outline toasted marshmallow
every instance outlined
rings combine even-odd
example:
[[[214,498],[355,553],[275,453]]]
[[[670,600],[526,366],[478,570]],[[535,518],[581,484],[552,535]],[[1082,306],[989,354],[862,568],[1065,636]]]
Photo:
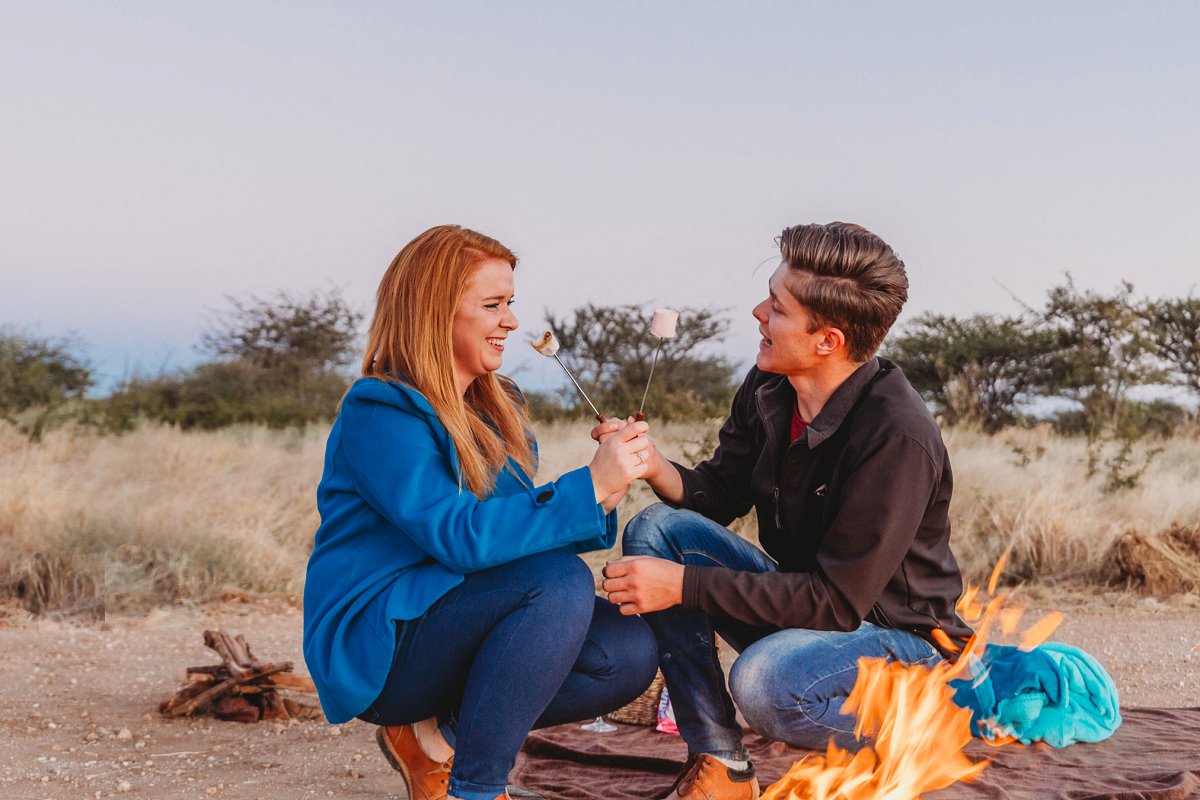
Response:
[[[676,328],[679,315],[679,311],[664,309],[655,310],[651,327],[651,333],[655,336],[661,338],[674,338],[676,335]]]
[[[531,346],[540,354],[547,357],[554,357],[558,351],[560,346],[558,340],[550,330],[546,330],[538,337],[531,341]]]

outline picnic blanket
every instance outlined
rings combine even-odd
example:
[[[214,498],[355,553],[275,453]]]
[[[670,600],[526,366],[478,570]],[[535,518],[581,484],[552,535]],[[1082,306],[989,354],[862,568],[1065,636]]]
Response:
[[[960,783],[925,796],[926,800],[1015,800],[1056,798],[1068,800],[1200,800],[1200,708],[1174,709],[1122,708],[1123,725],[1107,740],[1096,743],[1081,743],[1058,749],[1042,744],[994,747],[976,739],[966,749],[972,760],[991,759],[991,763],[974,784]],[[619,725],[617,733],[587,733],[574,724],[534,731],[527,740],[512,776],[513,784],[555,800],[646,800],[667,789],[686,759],[686,748],[679,736],[663,734],[646,727]],[[746,739],[764,789],[808,752],[748,734]]]

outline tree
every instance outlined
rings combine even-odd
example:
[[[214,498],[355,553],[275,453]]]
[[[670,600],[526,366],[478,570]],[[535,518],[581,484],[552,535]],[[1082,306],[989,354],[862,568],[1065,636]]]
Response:
[[[201,337],[201,349],[215,358],[190,369],[156,377],[136,377],[122,384],[109,400],[110,428],[126,429],[139,417],[148,417],[186,428],[217,428],[238,423],[256,423],[278,428],[331,419],[350,379],[345,370],[354,357],[361,314],[351,309],[339,292],[333,290],[299,295],[280,291],[269,299],[253,297],[246,301],[230,298],[231,309],[217,314]]]
[[[1056,349],[1056,337],[1037,327],[1029,318],[981,314],[961,318],[927,312],[910,321],[901,332],[892,336],[885,346],[885,354],[901,366],[909,380],[926,401],[936,406],[947,424],[972,423],[981,425],[985,431],[994,432],[1017,421],[1019,399],[1033,392],[1044,380],[1047,356]]]
[[[1065,284],[1050,289],[1043,317],[1045,325],[1058,339],[1057,351],[1050,360],[1045,387],[1048,394],[1060,394],[1081,403],[1089,436],[1099,436],[1103,430],[1116,430],[1121,427],[1122,415],[1130,390],[1138,386],[1156,383],[1162,378],[1162,370],[1151,362],[1152,348],[1148,320],[1133,295],[1133,285],[1125,281],[1110,295],[1078,290],[1069,274]]]
[[[72,401],[81,400],[93,383],[92,368],[72,352],[77,344],[69,339],[38,339],[10,329],[0,329],[0,418],[10,422],[34,439],[39,438],[61,409]]]
[[[201,348],[221,360],[241,365],[243,369],[234,368],[232,374],[245,374],[241,402],[251,418],[277,427],[332,417],[346,383],[339,370],[352,362],[357,348],[358,327],[363,316],[349,307],[339,290],[301,294],[280,291],[268,299],[253,297],[246,301],[229,298],[232,308],[215,316],[201,338]],[[229,395],[231,370],[209,369],[204,377],[224,379],[205,389],[214,402]]]
[[[604,306],[589,304],[575,309],[569,317],[559,318],[546,311],[548,326],[561,343],[560,357],[603,413],[630,415],[638,410],[659,340],[649,333],[652,312],[638,305]],[[646,404],[647,415],[660,419],[720,416],[726,414],[734,391],[734,364],[722,356],[704,349],[723,340],[729,324],[718,308],[682,308],[675,338],[663,340]],[[583,409],[586,405],[571,386],[564,394],[574,408]]]
[[[349,364],[356,350],[358,330],[363,315],[351,309],[338,290],[329,290],[323,293],[314,291],[307,294],[297,294],[281,291],[267,300],[255,296],[246,301],[228,297],[232,308],[216,314],[201,337],[201,349],[216,357],[242,360],[266,370],[287,370],[299,367],[318,372],[330,371]]]
[[[1155,355],[1166,364],[1174,383],[1186,387],[1200,398],[1200,298],[1188,297],[1147,303],[1144,312],[1149,328],[1151,346]]]

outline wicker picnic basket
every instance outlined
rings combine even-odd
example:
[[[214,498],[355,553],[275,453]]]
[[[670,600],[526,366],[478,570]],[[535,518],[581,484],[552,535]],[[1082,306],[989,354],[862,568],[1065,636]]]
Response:
[[[628,704],[606,715],[610,721],[627,724],[647,726],[656,726],[658,722],[658,708],[665,683],[660,670],[647,689],[638,697]]]

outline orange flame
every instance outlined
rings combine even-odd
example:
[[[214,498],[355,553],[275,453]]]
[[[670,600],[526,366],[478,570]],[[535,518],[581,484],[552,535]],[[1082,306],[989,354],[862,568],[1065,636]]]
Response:
[[[977,587],[968,586],[957,606],[960,616],[975,627],[975,634],[962,646],[940,629],[930,632],[942,649],[959,654],[954,663],[944,662],[928,667],[868,658],[859,659],[857,681],[841,712],[856,715],[855,736],[873,738],[873,743],[852,754],[830,742],[825,754],[805,756],[762,794],[761,800],[916,800],[924,793],[978,777],[989,761],[970,762],[963,750],[972,739],[970,710],[955,705],[949,682],[957,678],[986,679],[986,673],[972,673],[994,629],[1005,637],[1017,631],[1023,612],[1020,608],[1006,606],[1007,593],[996,594],[999,576],[1010,554],[1003,553],[989,579],[984,598]],[[1020,646],[1029,650],[1044,641],[1064,618],[1057,611],[1035,622],[1021,637]],[[1016,739],[1004,731],[992,730],[985,741],[993,745],[1011,744]]]
[[[858,679],[842,710],[857,715],[856,736],[873,736],[876,742],[853,755],[830,742],[825,756],[810,756],[796,763],[787,774],[762,795],[762,800],[864,800],[874,798],[909,799],[979,775],[986,768],[987,761],[971,762],[962,751],[971,738],[971,711],[954,705],[949,685],[951,666],[943,662],[932,667],[909,666],[880,659],[860,658]]]

